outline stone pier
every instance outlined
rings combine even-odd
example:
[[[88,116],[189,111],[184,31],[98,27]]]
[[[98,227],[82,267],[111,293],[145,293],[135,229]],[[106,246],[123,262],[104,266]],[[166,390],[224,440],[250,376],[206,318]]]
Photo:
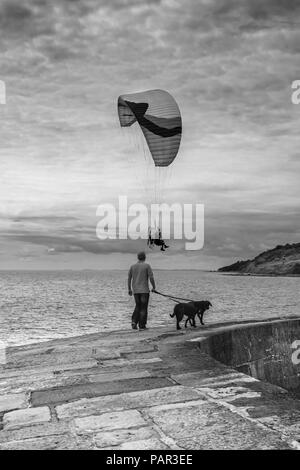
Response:
[[[25,449],[148,449],[154,450],[241,449],[300,449],[300,402],[279,386],[261,381],[213,358],[209,352],[210,347],[201,347],[208,339],[225,332],[252,327],[257,323],[227,324],[176,331],[172,326],[168,328],[155,328],[140,332],[132,330],[93,334],[13,348],[6,350],[6,364],[0,364],[0,450]]]

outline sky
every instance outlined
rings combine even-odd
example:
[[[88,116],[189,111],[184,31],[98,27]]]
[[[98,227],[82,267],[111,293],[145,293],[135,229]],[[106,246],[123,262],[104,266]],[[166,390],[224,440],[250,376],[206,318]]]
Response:
[[[135,252],[146,247],[144,241],[119,240],[101,241],[96,236],[98,204],[116,203],[119,195],[127,195],[131,202],[147,200],[131,161],[141,156],[120,130],[116,106],[118,95],[157,88],[169,91],[176,99],[182,113],[183,135],[179,153],[171,168],[166,195],[166,202],[205,204],[205,242],[202,251],[186,251],[182,242],[171,241],[168,252],[153,251],[147,257],[155,268],[175,268],[214,269],[240,259],[247,259],[279,244],[300,241],[299,188],[300,157],[299,144],[300,106],[291,103],[292,82],[300,78],[300,4],[299,0],[97,0],[0,0],[0,79],[6,83],[6,105],[0,104],[0,269],[124,269],[135,260]]]

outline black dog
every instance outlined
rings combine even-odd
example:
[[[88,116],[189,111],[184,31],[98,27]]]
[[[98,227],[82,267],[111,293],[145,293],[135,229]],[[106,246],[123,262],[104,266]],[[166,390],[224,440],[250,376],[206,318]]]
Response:
[[[204,325],[203,318],[203,316],[206,310],[208,310],[212,305],[210,301],[194,301],[196,302],[192,302],[195,307],[197,311],[197,315],[200,321],[201,325]]]
[[[208,301],[195,301],[197,302],[178,303],[174,308],[173,314],[169,314],[173,318],[176,314],[177,324],[177,330],[181,329],[180,323],[184,316],[188,316],[185,322],[185,329],[187,326],[188,321],[192,327],[196,327],[195,316],[198,315],[201,324],[204,325],[203,320],[203,315],[206,310],[213,305]]]

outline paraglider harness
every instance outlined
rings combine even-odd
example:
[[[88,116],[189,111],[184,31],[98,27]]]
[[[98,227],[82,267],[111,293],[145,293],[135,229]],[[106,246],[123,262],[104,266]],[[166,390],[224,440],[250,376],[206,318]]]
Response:
[[[159,246],[161,247],[160,250],[162,251],[166,251],[164,250],[170,246],[167,246],[165,242],[162,238],[162,236],[160,228],[158,230],[158,238],[152,238],[151,233],[151,226],[149,229],[147,245],[151,248],[153,248],[154,244],[155,246]]]

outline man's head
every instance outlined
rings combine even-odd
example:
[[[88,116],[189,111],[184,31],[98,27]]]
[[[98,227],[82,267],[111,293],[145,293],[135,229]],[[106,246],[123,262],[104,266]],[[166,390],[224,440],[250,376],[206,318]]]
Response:
[[[138,260],[141,261],[145,261],[146,257],[145,252],[139,252],[137,255]]]

